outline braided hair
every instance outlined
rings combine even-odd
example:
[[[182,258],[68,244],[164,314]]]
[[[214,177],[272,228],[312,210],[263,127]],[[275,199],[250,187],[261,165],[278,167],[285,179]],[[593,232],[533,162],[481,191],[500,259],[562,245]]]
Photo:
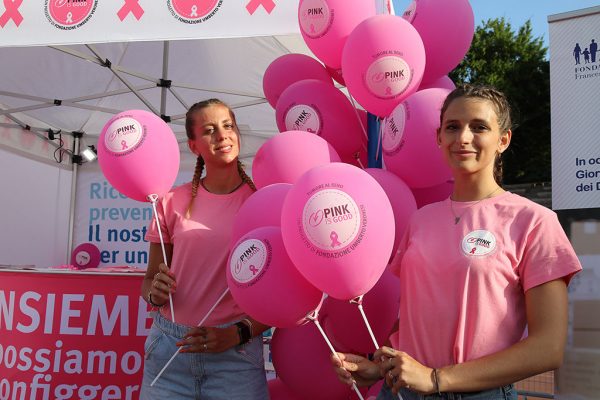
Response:
[[[235,118],[235,115],[230,107],[219,99],[213,98],[207,100],[201,101],[194,104],[190,107],[186,114],[185,127],[187,137],[191,140],[195,139],[193,128],[194,128],[194,116],[197,112],[214,105],[219,105],[227,108],[233,120],[236,132],[239,136],[239,132]],[[204,170],[205,162],[201,155],[198,155],[192,180],[191,198],[186,211],[186,218],[190,218],[194,201],[197,195],[198,189],[201,183],[202,174]],[[242,163],[238,158],[237,163],[237,167],[239,175],[244,183],[248,185],[253,191],[257,191],[255,184],[245,171]]]

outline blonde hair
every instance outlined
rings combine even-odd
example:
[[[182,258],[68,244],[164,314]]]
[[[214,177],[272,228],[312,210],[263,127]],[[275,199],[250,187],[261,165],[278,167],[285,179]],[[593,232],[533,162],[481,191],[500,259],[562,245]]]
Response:
[[[190,107],[186,114],[185,126],[187,138],[191,140],[195,139],[194,130],[194,117],[197,112],[214,105],[222,106],[227,108],[234,123],[235,130],[239,137],[240,134],[235,117],[235,115],[229,106],[220,100],[215,98],[207,99],[196,103]],[[198,189],[201,183],[201,179],[205,163],[203,158],[199,155],[198,155],[192,180],[191,194],[191,198],[186,211],[186,218],[190,218],[194,201],[197,195]],[[257,190],[255,185],[251,178],[247,174],[244,169],[243,163],[238,158],[237,163],[237,167],[239,175],[243,182],[249,186],[253,191]]]

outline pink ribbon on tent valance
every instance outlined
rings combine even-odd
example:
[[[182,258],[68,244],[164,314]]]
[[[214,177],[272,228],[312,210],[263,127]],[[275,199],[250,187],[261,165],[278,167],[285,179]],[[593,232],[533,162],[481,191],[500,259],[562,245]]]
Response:
[[[143,8],[139,4],[139,0],[125,0],[125,2],[121,9],[116,13],[122,22],[128,14],[132,13],[138,21],[144,13]]]
[[[23,0],[3,0],[5,8],[5,12],[0,16],[0,25],[3,29],[11,18],[15,23],[17,28],[23,20],[23,18],[18,9],[22,5]]]
[[[256,11],[258,7],[262,5],[269,14],[270,14],[275,7],[275,4],[273,0],[252,0],[247,4],[246,8],[251,15]]]

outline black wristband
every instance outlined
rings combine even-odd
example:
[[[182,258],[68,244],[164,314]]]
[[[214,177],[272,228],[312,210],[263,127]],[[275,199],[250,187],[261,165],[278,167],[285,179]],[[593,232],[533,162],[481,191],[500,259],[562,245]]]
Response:
[[[250,341],[252,337],[252,333],[249,325],[243,322],[244,321],[240,321],[235,324],[237,327],[240,341],[239,343],[240,345],[248,343]]]
[[[156,308],[160,308],[164,306],[166,304],[159,305],[155,303],[152,301],[151,292],[148,292],[147,301],[152,307]]]

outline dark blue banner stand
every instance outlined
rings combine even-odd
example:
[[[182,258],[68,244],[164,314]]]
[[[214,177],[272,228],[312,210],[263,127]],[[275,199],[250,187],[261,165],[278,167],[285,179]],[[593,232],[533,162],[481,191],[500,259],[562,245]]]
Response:
[[[368,141],[367,150],[368,162],[367,166],[370,168],[382,168],[382,148],[379,137],[380,122],[378,117],[370,113],[367,113],[367,131]]]

